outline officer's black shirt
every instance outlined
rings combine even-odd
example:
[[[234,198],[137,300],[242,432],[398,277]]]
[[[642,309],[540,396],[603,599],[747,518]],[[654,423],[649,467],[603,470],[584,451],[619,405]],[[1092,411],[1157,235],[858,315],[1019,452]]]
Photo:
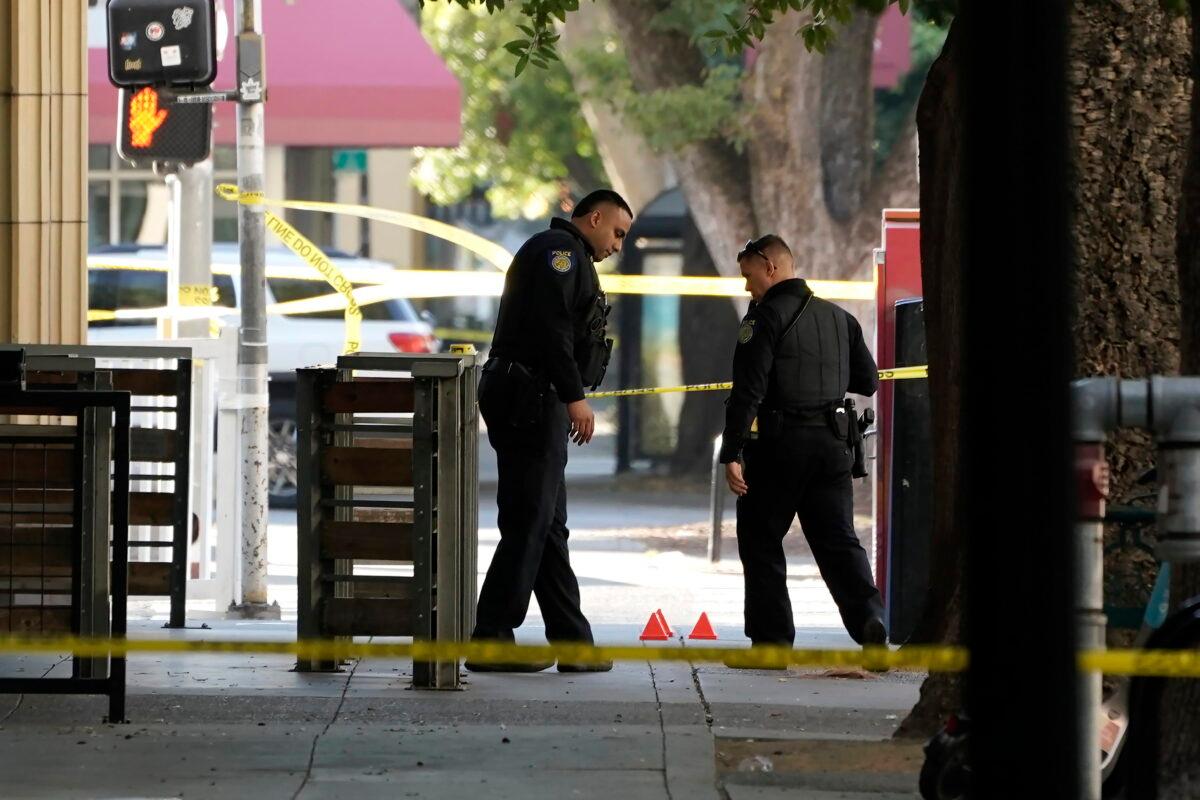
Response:
[[[585,337],[585,320],[599,289],[599,280],[593,262],[594,252],[582,233],[568,220],[554,218],[549,230],[536,234],[520,248],[507,272],[491,349],[491,356],[519,362],[548,376],[561,402],[569,403],[585,398],[574,346]]]
[[[774,285],[765,293],[761,302],[753,302],[741,325],[733,365],[733,386],[727,404],[726,418],[720,462],[728,463],[738,460],[752,422],[764,398],[775,395],[776,380],[775,357],[781,334],[785,331],[811,291],[803,279],[788,279]],[[832,304],[828,304],[835,312],[846,315],[849,338],[849,378],[847,386],[831,388],[829,397],[823,399],[829,402],[841,400],[847,392],[868,396],[873,395],[878,385],[877,367],[864,341],[860,324],[852,315]],[[816,297],[811,303],[825,303]]]

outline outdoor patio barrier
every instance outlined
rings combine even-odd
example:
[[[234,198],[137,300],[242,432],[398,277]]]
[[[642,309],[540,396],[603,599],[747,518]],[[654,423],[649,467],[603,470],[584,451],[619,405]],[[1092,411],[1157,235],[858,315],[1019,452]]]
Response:
[[[472,629],[476,591],[478,421],[476,407],[477,357],[473,354],[363,354],[339,357],[336,368],[299,369],[297,389],[298,442],[298,635],[301,641],[354,636],[399,637],[452,642],[466,641]],[[448,690],[459,687],[458,660],[413,663],[413,685]],[[336,670],[337,662],[299,659],[297,669],[303,671]]]

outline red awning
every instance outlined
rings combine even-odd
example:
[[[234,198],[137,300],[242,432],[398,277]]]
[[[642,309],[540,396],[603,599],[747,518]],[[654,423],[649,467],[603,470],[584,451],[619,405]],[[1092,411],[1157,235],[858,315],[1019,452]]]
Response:
[[[456,79],[424,40],[416,23],[398,0],[262,0],[269,94],[266,109],[266,137],[268,145],[360,147],[456,146],[461,134],[460,88]],[[110,144],[115,140],[117,121],[117,91],[108,80],[107,53],[102,48],[89,48],[89,143]],[[215,143],[235,143],[234,105],[220,102],[215,113]],[[233,89],[237,49],[231,36],[213,89]]]

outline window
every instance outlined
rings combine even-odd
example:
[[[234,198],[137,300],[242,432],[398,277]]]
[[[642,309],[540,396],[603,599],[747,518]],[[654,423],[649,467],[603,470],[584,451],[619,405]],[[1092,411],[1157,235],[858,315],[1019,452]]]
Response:
[[[159,244],[165,242],[168,220],[169,191],[163,179],[148,168],[133,166],[116,155],[115,148],[104,145],[90,145],[88,149],[89,181],[89,246],[136,243]],[[214,241],[237,241],[237,205],[213,197]],[[236,154],[233,147],[214,147],[214,183],[236,182]]]
[[[154,270],[95,269],[89,271],[89,310],[111,311],[115,310],[157,308],[166,305],[167,277],[166,272]],[[236,308],[236,293],[231,275],[213,275],[212,282],[219,292],[215,305],[227,308]],[[153,319],[127,319],[123,320],[95,320],[88,324],[93,327],[112,327],[154,325]]]
[[[268,284],[276,302],[280,303],[306,299],[332,293],[334,289],[325,281],[284,278],[268,278]],[[404,321],[415,321],[417,317],[412,305],[401,299],[393,299],[360,306],[365,320]],[[344,319],[344,309],[338,308],[333,310],[302,314],[284,314],[288,317],[307,319]]]
[[[89,310],[107,310],[156,308],[165,305],[166,295],[166,272],[145,270],[104,269],[89,271]],[[95,321],[90,324],[97,327],[109,327],[153,325],[153,320],[141,319]]]
[[[88,181],[88,211],[89,215],[88,236],[89,248],[109,243],[109,233],[108,228],[111,208],[110,185],[108,181]]]

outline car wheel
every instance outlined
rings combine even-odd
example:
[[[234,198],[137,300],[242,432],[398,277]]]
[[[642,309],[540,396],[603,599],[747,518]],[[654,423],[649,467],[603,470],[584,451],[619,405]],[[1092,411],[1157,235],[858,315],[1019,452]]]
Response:
[[[295,417],[295,408],[293,403],[281,403],[278,408],[274,403],[270,409],[268,437],[268,492],[269,506],[273,508],[295,508],[297,501],[297,465],[298,461],[297,440],[297,427]]]

